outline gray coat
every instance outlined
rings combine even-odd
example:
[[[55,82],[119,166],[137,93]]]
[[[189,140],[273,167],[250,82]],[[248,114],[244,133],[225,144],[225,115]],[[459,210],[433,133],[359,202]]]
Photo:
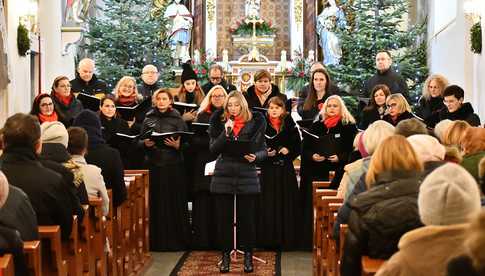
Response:
[[[214,154],[218,155],[214,173],[210,185],[210,191],[213,193],[230,194],[254,194],[260,192],[260,186],[259,179],[256,168],[256,163],[264,160],[267,156],[265,140],[264,135],[266,127],[266,123],[263,115],[258,112],[253,112],[253,118],[245,124],[241,130],[237,139],[240,141],[253,141],[255,151],[256,161],[251,163],[242,157],[240,158],[230,157],[224,154],[224,147],[236,139],[232,136],[226,137],[224,129],[225,122],[221,121],[221,117],[222,111],[217,111],[212,116],[210,120],[209,134],[210,138],[210,151]]]

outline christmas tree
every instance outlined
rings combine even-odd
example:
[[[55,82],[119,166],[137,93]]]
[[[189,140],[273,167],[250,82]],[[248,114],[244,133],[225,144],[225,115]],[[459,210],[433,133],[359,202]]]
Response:
[[[173,86],[173,71],[171,67],[171,51],[167,44],[167,20],[162,16],[167,4],[159,1],[154,6],[151,1],[141,0],[104,0],[104,7],[99,7],[103,16],[93,17],[88,22],[88,29],[84,36],[88,39],[88,43],[85,47],[88,52],[95,60],[99,77],[108,83],[109,88],[113,88],[122,76],[128,76],[139,77],[143,67],[147,64],[154,64],[159,69],[162,86]]]
[[[417,25],[405,27],[404,17],[408,10],[408,1],[398,0],[349,0],[341,3],[341,7],[345,12],[348,24],[346,28],[336,30],[342,49],[342,57],[339,65],[329,67],[333,79],[344,89],[351,94],[367,97],[369,95],[363,95],[361,90],[365,81],[375,74],[375,55],[380,50],[389,50],[393,56],[393,69],[404,77],[408,84],[410,96],[412,103],[417,102],[421,93],[422,84],[427,77],[425,33],[426,25],[423,21]]]

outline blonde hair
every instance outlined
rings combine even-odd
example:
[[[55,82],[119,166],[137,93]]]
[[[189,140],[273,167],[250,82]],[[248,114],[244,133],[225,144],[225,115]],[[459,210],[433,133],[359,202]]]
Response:
[[[345,103],[340,96],[336,95],[332,95],[327,98],[322,107],[320,113],[322,116],[322,121],[325,120],[326,114],[326,108],[328,104],[329,101],[333,99],[337,101],[340,107],[340,114],[342,122],[342,124],[355,124],[355,120],[351,113],[348,110],[345,104]]]
[[[400,93],[395,93],[390,95],[389,95],[386,100],[386,105],[389,105],[389,102],[392,100],[396,101],[397,105],[398,113],[401,114],[405,112],[406,111],[411,112],[411,108],[405,97]]]
[[[224,103],[224,111],[222,117],[223,121],[225,121],[228,119],[227,117],[229,113],[227,106],[228,106],[228,103],[231,98],[235,98],[239,103],[241,107],[240,116],[244,122],[246,122],[252,119],[252,114],[250,110],[247,102],[244,96],[241,92],[236,91],[232,91],[227,97]]]
[[[462,135],[461,145],[465,154],[474,154],[478,152],[485,151],[485,129],[480,127],[469,127],[463,136]]]
[[[404,136],[398,135],[392,135],[383,140],[377,148],[372,156],[367,174],[366,173],[365,181],[368,188],[371,188],[375,183],[378,175],[387,171],[423,171],[423,166],[411,145]]]
[[[220,85],[215,85],[209,90],[205,97],[202,101],[200,105],[199,109],[197,113],[199,114],[205,111],[206,111],[207,108],[212,105],[211,100],[212,95],[214,92],[214,91],[219,89],[222,90],[225,98],[226,99],[228,95],[224,87]]]
[[[453,121],[452,121],[448,119],[444,119],[436,124],[434,130],[433,129],[435,136],[441,141],[439,142],[443,143],[444,135],[449,127],[450,127]]]
[[[364,131],[363,142],[364,147],[368,154],[372,155],[381,142],[386,138],[393,135],[396,128],[391,124],[383,120],[378,120],[369,125],[369,127]]]
[[[122,85],[128,82],[132,82],[134,86],[133,90],[132,91],[132,95],[134,92],[136,100],[138,101],[141,97],[138,93],[137,86],[135,78],[134,78],[130,76],[123,76],[117,83],[112,93],[113,94],[115,95],[115,100],[118,100],[120,95],[120,89]]]
[[[467,233],[464,243],[469,252],[469,255],[473,262],[474,268],[480,271],[485,271],[485,252],[483,249],[485,246],[485,235],[483,235],[485,228],[485,211],[482,210],[476,217],[472,219],[469,227]]]
[[[428,77],[423,85],[422,96],[424,99],[429,100],[431,97],[431,95],[428,88],[430,83],[434,80],[438,83],[441,88],[440,96],[443,96],[443,92],[446,87],[447,87],[449,83],[447,79],[443,76],[439,74],[433,74]]]
[[[462,139],[465,134],[467,129],[471,127],[468,122],[461,120],[455,120],[457,121],[453,121],[444,133],[442,143],[447,146],[456,146],[460,148],[461,148],[461,143]]]

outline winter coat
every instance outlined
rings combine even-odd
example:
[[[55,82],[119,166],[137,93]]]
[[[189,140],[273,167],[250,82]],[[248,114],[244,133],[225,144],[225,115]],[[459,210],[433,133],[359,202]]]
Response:
[[[426,226],[410,231],[403,235],[399,241],[399,251],[394,254],[377,272],[376,276],[405,276],[409,275],[420,276],[440,276],[445,275],[448,261],[452,258],[465,252],[463,244],[466,234],[466,229],[469,224],[456,224],[458,225]]]
[[[269,120],[266,116],[267,125],[265,134],[267,147],[277,151],[283,147],[287,148],[290,152],[286,155],[278,154],[276,156],[270,157],[268,156],[264,163],[277,163],[281,161],[292,163],[294,159],[300,155],[301,151],[301,139],[297,128],[295,123],[289,113],[284,119],[282,123],[282,127],[279,133],[273,128],[269,122]],[[270,137],[274,137],[274,140],[270,139]],[[272,146],[274,142],[276,145]]]
[[[67,106],[62,103],[58,100],[56,96],[51,96],[52,100],[54,104],[54,107],[58,115],[59,121],[63,123],[65,126],[67,128],[71,126],[74,119],[80,112],[84,109],[82,103],[77,98],[73,97],[71,103]]]
[[[223,79],[218,85],[222,86],[226,91],[228,93],[230,93],[232,91],[237,90],[237,89],[234,85],[227,83],[227,81]],[[205,94],[207,95],[211,88],[215,86],[212,82],[209,81],[201,87]]]
[[[41,165],[36,155],[32,149],[20,147],[6,149],[1,157],[2,161],[2,170],[6,176],[10,184],[23,190],[28,197],[37,216],[37,221],[39,225],[60,225],[61,231],[61,235],[65,240],[69,237],[72,227],[72,204],[70,201],[71,197],[66,195],[68,192],[61,176],[57,173]]]
[[[8,197],[6,202],[2,208],[0,208],[0,224],[10,228],[16,229],[20,234],[21,239],[24,241],[39,240],[38,230],[38,226],[36,214],[31,204],[28,196],[20,189],[14,186],[10,185]]]
[[[0,255],[8,254],[12,254],[13,257],[15,276],[25,276],[30,275],[27,266],[27,259],[24,253],[23,248],[23,240],[21,239],[19,231],[13,228],[7,227],[9,226],[0,225]],[[4,273],[1,274],[4,275]]]
[[[475,179],[480,184],[479,171],[478,169],[481,159],[485,157],[485,151],[481,151],[473,154],[468,154],[464,156],[462,161],[460,165],[464,167]]]
[[[227,138],[224,127],[225,122],[221,122],[221,115],[223,111],[219,110],[212,115],[210,119],[209,135],[210,139],[210,150],[213,154],[218,155],[214,173],[212,177],[210,189],[211,193],[232,194],[254,194],[260,192],[260,184],[256,169],[256,163],[263,161],[267,156],[264,134],[266,129],[265,117],[259,112],[252,112],[253,116],[251,120],[246,122],[243,128],[241,129],[237,138],[231,135]],[[250,163],[242,157],[232,157],[224,154],[224,147],[236,139],[240,141],[252,141],[255,150],[256,160]]]
[[[145,133],[150,130],[160,133],[179,131],[187,131],[187,127],[180,114],[177,110],[171,109],[162,113],[158,109],[154,108],[147,113],[146,118],[143,122],[141,133]],[[183,165],[182,149],[186,144],[184,146],[185,141],[181,137],[181,148],[177,149],[164,145],[155,145],[149,148],[145,146],[145,154],[146,154],[148,163],[152,166],[161,166],[179,164]]]
[[[421,97],[418,102],[418,105],[416,109],[416,115],[423,119],[424,121],[428,121],[432,116],[435,116],[446,108],[446,107],[443,102],[443,97],[431,97],[428,99]]]
[[[152,96],[154,92],[160,88],[161,88],[159,82],[157,82],[153,83],[155,84],[149,85],[144,82],[142,82],[137,88],[139,94],[143,96],[144,99],[148,99],[147,98]]]
[[[360,115],[359,125],[359,129],[366,130],[369,125],[378,120],[383,120],[384,116],[381,117],[377,108],[373,107],[375,108],[367,109],[363,109]]]
[[[250,109],[255,107],[262,108],[268,108],[268,100],[275,96],[279,96],[286,104],[287,99],[286,95],[281,93],[277,85],[271,84],[271,92],[269,96],[267,98],[263,105],[261,105],[261,103],[255,91],[255,86],[253,85],[249,87],[244,95],[248,103],[248,105]]]
[[[405,98],[409,100],[408,89],[406,82],[401,75],[397,73],[391,68],[384,72],[377,71],[376,74],[366,81],[364,84],[363,90],[360,96],[366,98],[370,97],[372,90],[375,86],[379,84],[383,84],[387,85],[391,92],[392,93],[401,93]]]
[[[90,81],[86,83],[85,81],[80,78],[79,73],[76,72],[76,78],[70,81],[72,88],[71,86],[71,91],[74,93],[82,93],[90,95],[95,95],[100,93],[104,93],[104,94],[108,93],[107,84],[102,80],[98,79],[96,75],[94,73]]]
[[[372,188],[367,191],[360,194],[350,201],[351,211],[349,221],[349,228],[345,240],[343,262],[341,270],[343,276],[352,275],[360,275],[361,269],[361,257],[366,254],[372,258],[387,259],[397,251],[397,245],[399,240],[403,234],[409,231],[422,226],[418,211],[417,202],[417,198],[421,181],[420,174],[414,171],[397,171],[393,172],[383,172],[377,176],[376,182]]]
[[[463,120],[468,122],[472,126],[476,126],[476,127],[480,126],[480,119],[477,114],[474,113],[474,109],[470,103],[463,103],[461,107],[457,111],[450,113],[447,108],[442,110],[434,116],[431,116],[427,122],[427,127],[433,128],[439,122],[446,119],[453,120],[451,121],[458,120]]]
[[[384,120],[389,123],[395,126],[400,122],[404,120],[409,119],[415,118],[413,114],[407,111],[404,112],[398,115],[396,120],[395,122],[389,114],[388,114],[383,117],[383,121]]]

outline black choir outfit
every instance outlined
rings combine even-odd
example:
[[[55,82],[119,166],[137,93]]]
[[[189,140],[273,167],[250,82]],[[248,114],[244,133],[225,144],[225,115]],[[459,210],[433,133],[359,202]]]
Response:
[[[237,195],[237,232],[238,246],[247,252],[251,252],[255,245],[256,238],[255,215],[256,195],[260,193],[260,183],[255,164],[265,159],[267,155],[264,137],[266,126],[264,116],[259,112],[253,112],[253,118],[246,122],[236,137],[232,134],[227,138],[224,125],[225,122],[221,121],[222,110],[214,113],[210,120],[209,134],[210,140],[210,149],[213,154],[218,155],[217,161],[210,185],[210,190],[214,195],[216,206],[216,213],[219,248],[225,251],[231,250],[233,246],[233,212],[234,196]],[[239,157],[228,156],[223,149],[230,143],[236,139],[243,141],[253,141],[256,158],[254,162],[250,163],[243,156]]]
[[[447,108],[446,107],[443,102],[443,97],[440,96],[436,97],[430,97],[431,98],[427,99],[425,97],[421,97],[418,102],[418,105],[416,109],[416,115],[423,119],[426,122],[431,118],[439,113],[443,110]]]
[[[273,157],[269,157],[261,163],[261,193],[259,198],[256,216],[258,218],[257,227],[258,247],[285,250],[293,250],[297,248],[297,237],[296,233],[299,208],[298,207],[298,184],[293,164],[293,160],[300,155],[300,146],[301,142],[299,133],[294,121],[289,114],[281,121],[281,127],[278,131],[273,127],[267,117],[266,138],[267,147],[277,152],[284,147],[290,151],[287,155],[278,154]]]
[[[268,106],[269,99],[270,99],[275,96],[277,96],[281,98],[285,103],[287,102],[287,98],[285,94],[280,93],[280,91],[277,85],[271,83],[271,92],[262,105],[256,93],[255,89],[255,85],[250,86],[244,94],[245,97],[248,103],[249,108],[255,108],[253,107],[262,108],[267,108]]]
[[[378,120],[380,120],[384,119],[386,108],[385,106],[380,107],[372,106],[373,107],[365,108],[363,109],[360,118],[359,125],[359,129],[366,130],[369,125]]]
[[[398,115],[394,120],[391,115],[388,114],[384,115],[383,120],[384,120],[394,126],[395,126],[400,122],[404,120],[409,119],[415,118],[415,116],[411,113],[407,111],[403,111],[405,112],[398,114]]]
[[[209,149],[209,138],[208,133],[195,133],[190,146],[192,149],[194,163],[193,170],[193,199],[192,218],[193,240],[193,248],[200,249],[212,249],[217,248],[216,237],[217,239],[215,213],[216,211],[213,196],[210,192],[210,186],[211,176],[204,176],[206,163],[216,160],[217,155],[211,153]],[[214,113],[211,111],[200,112],[195,121],[198,123],[209,123],[210,116]]]
[[[300,116],[301,116],[303,120],[308,119],[315,119],[315,118],[318,114],[320,112],[320,108],[331,94],[327,93],[322,97],[323,98],[317,100],[312,108],[308,110],[304,110],[303,105],[304,107],[304,101],[299,103],[297,107],[297,111]]]
[[[165,145],[155,145],[151,147],[144,146],[147,159],[150,176],[150,249],[154,251],[179,251],[187,249],[190,241],[190,232],[188,214],[186,183],[184,164],[182,155],[183,141],[181,141],[179,150]],[[187,131],[187,127],[181,116],[177,110],[171,108],[163,113],[156,108],[152,108],[146,115],[142,128],[142,134],[151,129],[157,132],[162,133],[176,131]],[[139,143],[143,143],[142,139]]]
[[[474,109],[470,103],[463,103],[461,107],[457,110],[453,112],[449,112],[447,108],[442,109],[441,111],[436,113],[428,119],[427,124],[428,127],[433,128],[439,122],[446,119],[453,120],[451,121],[458,120],[463,120],[467,122],[472,126],[480,126],[480,119],[478,115],[474,113]]]
[[[314,181],[329,180],[329,171],[335,171],[335,175],[333,179],[330,188],[337,189],[343,175],[344,166],[347,164],[353,150],[353,142],[354,138],[357,133],[357,128],[355,124],[351,123],[343,124],[341,120],[333,127],[332,126],[329,130],[319,116],[319,120],[313,123],[309,130],[311,133],[319,136],[330,135],[338,142],[340,151],[337,155],[339,162],[333,163],[326,159],[321,162],[314,161],[312,157],[315,152],[315,140],[314,138],[304,134],[302,144],[302,160],[306,161],[302,165],[301,172],[300,191],[301,195],[303,215],[302,216],[303,222],[300,224],[302,232],[301,236],[302,246],[303,249],[310,249],[312,244],[313,220],[312,183]]]

